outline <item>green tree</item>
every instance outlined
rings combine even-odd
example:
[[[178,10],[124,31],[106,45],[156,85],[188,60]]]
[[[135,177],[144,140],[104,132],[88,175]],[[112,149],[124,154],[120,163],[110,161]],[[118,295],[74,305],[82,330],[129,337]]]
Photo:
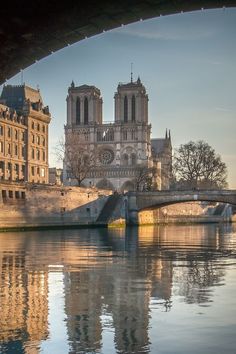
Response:
[[[173,163],[173,169],[174,185],[178,188],[191,188],[214,189],[221,189],[227,187],[227,171],[226,164],[221,161],[220,155],[216,154],[214,149],[207,143],[203,141],[199,141],[195,142],[191,141],[181,145],[175,152]]]

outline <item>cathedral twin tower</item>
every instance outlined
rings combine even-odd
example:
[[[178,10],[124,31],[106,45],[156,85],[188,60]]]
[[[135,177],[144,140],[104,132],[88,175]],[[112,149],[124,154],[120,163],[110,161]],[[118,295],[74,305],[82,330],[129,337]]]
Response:
[[[107,188],[120,191],[136,189],[137,176],[143,168],[157,167],[158,173],[155,177],[155,183],[159,189],[161,186],[161,159],[156,156],[162,152],[154,152],[151,145],[151,126],[148,122],[148,96],[145,88],[139,77],[138,80],[123,84],[119,84],[114,97],[115,101],[115,118],[114,123],[103,123],[102,110],[102,100],[100,90],[94,86],[83,85],[76,87],[73,81],[68,90],[67,103],[67,123],[65,127],[65,138],[66,146],[69,145],[72,134],[76,137],[76,144],[79,144],[77,149],[84,149],[88,156],[96,152],[96,161],[84,179],[82,184],[89,186],[93,185],[99,188]],[[64,170],[64,184],[76,184],[70,165],[65,157]],[[170,138],[165,140],[168,141],[170,146]]]
[[[73,81],[68,91],[67,104],[67,124],[73,126],[75,125],[102,124],[103,121],[102,116],[102,103],[103,103],[100,90],[94,86],[83,85],[76,88]],[[143,122],[147,123],[148,119],[148,97],[145,88],[142,84],[140,78],[136,82],[132,82],[128,84],[119,84],[117,91],[115,94],[115,122],[131,123],[134,122]]]

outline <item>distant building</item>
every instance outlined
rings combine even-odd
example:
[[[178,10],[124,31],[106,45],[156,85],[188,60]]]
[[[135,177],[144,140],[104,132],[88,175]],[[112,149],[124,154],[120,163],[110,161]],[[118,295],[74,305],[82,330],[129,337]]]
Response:
[[[63,169],[54,167],[55,168],[49,168],[49,183],[51,184],[58,185],[58,186],[62,185],[63,181]]]
[[[170,187],[170,185],[172,173],[172,148],[170,130],[168,134],[166,129],[166,133],[165,138],[157,138],[151,139],[152,155],[153,160],[156,165],[159,161],[161,164],[161,182],[162,190],[171,188]]]
[[[3,87],[2,93],[0,97],[0,180],[21,181],[36,183],[48,183],[48,128],[51,118],[48,106],[44,107],[40,91],[24,85],[16,86],[8,85]]]
[[[96,153],[97,158],[97,162],[89,173],[87,177],[83,182],[86,186],[93,185],[99,188],[105,188],[122,191],[127,190],[135,190],[136,186],[137,175],[142,167],[147,168],[156,167],[156,172],[153,178],[153,182],[157,189],[168,189],[171,166],[172,151],[170,134],[163,139],[155,139],[151,140],[151,126],[148,121],[148,96],[145,88],[140,79],[134,82],[131,78],[131,82],[125,84],[120,83],[114,96],[115,104],[115,117],[114,122],[103,122],[102,113],[102,100],[100,90],[94,86],[84,85],[77,87],[72,83],[68,90],[67,103],[67,123],[65,127],[65,141],[67,146],[72,135],[76,137],[77,141],[85,148],[88,155]],[[71,173],[68,163],[65,158],[63,176],[64,184],[77,184]]]

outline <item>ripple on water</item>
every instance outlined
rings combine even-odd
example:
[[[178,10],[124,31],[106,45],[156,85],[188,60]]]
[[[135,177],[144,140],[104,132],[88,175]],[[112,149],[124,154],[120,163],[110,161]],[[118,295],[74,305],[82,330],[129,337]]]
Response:
[[[103,229],[42,231],[0,234],[0,354],[58,353],[154,353],[233,353],[236,346],[236,299],[234,295],[236,291],[236,237],[235,226],[203,225],[145,227],[107,230]]]

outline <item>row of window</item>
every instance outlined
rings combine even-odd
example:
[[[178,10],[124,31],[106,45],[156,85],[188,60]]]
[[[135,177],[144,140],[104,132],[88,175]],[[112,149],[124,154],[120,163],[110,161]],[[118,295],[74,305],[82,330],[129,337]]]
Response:
[[[14,178],[15,180],[19,180],[19,178],[20,174],[23,179],[25,175],[25,165],[14,164],[10,162],[5,163],[2,161],[0,161],[0,175],[1,179],[4,179],[4,172],[6,172],[6,175],[8,179],[11,179],[13,174],[14,174]]]
[[[131,121],[134,122],[136,117],[136,106],[135,97],[133,94],[131,101]],[[128,108],[129,102],[127,96],[125,96],[124,99],[124,122],[128,122]]]
[[[31,128],[36,130],[39,131],[43,131],[41,132],[45,133],[46,129],[45,125],[42,125],[42,127],[39,123],[35,123],[33,120],[31,123]]]
[[[105,131],[97,131],[97,141],[114,141],[114,130],[112,129],[108,129]]]
[[[23,142],[25,139],[25,132],[17,130],[18,129],[14,129],[10,127],[7,127],[7,129],[6,133],[8,138],[14,137],[13,138],[16,140],[18,140],[19,137]],[[2,125],[0,125],[0,136],[3,136],[4,134],[4,129]]]
[[[16,191],[8,190],[10,191],[4,190],[2,190],[2,196],[3,200],[4,200],[8,198],[9,198],[13,199],[15,196],[15,199],[25,199],[26,195],[24,191]]]
[[[45,168],[35,167],[36,166],[31,166],[31,176],[36,176],[45,177]]]
[[[17,141],[19,137],[23,142],[25,138],[25,132],[20,131],[11,127],[7,127],[7,131],[6,133],[8,138],[14,137],[13,138]],[[3,136],[4,134],[4,128],[1,124],[0,126],[0,136]],[[34,138],[35,140],[34,134],[32,134],[32,141],[34,144]],[[45,126],[43,126],[43,133],[45,133]],[[45,144],[45,139],[43,136],[42,138],[44,142]],[[38,137],[37,135],[38,139],[40,139],[39,135]]]
[[[89,110],[88,102],[88,98],[86,96],[84,99],[84,103],[83,101],[84,107],[83,118],[81,115],[81,101],[79,97],[77,97],[76,104],[76,124],[79,125],[82,123],[82,117],[83,119],[83,124],[88,124]]]
[[[19,178],[19,175],[23,176],[24,179],[25,173],[25,165],[13,164],[9,162],[7,163],[2,162],[4,161],[0,161],[0,178],[3,179],[4,177],[4,170],[5,170],[9,178],[11,177],[13,173],[16,180]],[[31,166],[31,176],[36,176],[45,177],[45,173],[46,171],[44,167],[35,166]]]
[[[123,140],[127,140],[131,139],[132,140],[136,140],[136,133],[135,131],[131,131],[129,132],[125,130],[125,131],[122,132],[122,138]]]
[[[97,131],[97,140],[98,142],[107,141],[114,141],[114,130],[109,128],[106,130]],[[129,131],[126,130],[122,131],[122,140],[126,141],[129,140],[136,140],[137,138],[136,131],[133,130]],[[89,139],[89,134],[87,133],[83,133],[85,134],[79,134],[78,136],[78,140],[83,141],[88,141]],[[45,146],[45,139],[43,142],[43,146]],[[33,138],[32,143],[36,142],[35,141]],[[40,141],[41,140],[37,140],[38,145]]]
[[[107,129],[107,131],[97,131],[97,141],[114,141],[114,130],[112,129]],[[134,131],[127,132],[129,131],[125,130],[123,131],[122,132],[122,140],[136,140],[136,132]]]
[[[34,136],[36,135],[32,134],[31,139],[32,143],[36,143],[36,144],[40,145],[40,141],[44,147],[45,145],[45,137],[42,136],[41,138],[39,135]]]
[[[14,154],[16,157],[20,158],[20,154],[22,158],[25,158],[25,148],[24,146],[20,146],[20,147],[17,145],[12,146],[9,142],[5,147],[6,150],[5,151],[6,154],[10,155]],[[2,141],[0,141],[0,153],[4,154],[4,142]]]
[[[42,159],[44,162],[46,158],[46,154],[44,150],[42,151],[41,151],[38,149],[36,149],[32,148],[31,151],[31,158],[34,159],[38,160]]]
[[[86,96],[83,103],[84,105],[84,115],[85,116],[81,117],[81,101],[79,97],[77,97],[76,102],[76,124],[79,125],[82,123],[82,119],[83,117],[83,122],[84,124],[88,124],[89,111],[88,100]],[[134,94],[131,99],[131,121],[134,122],[135,122],[136,118],[136,100]],[[128,122],[128,111],[129,101],[126,95],[124,98],[124,122]]]
[[[20,158],[25,158],[25,148],[24,146],[20,146],[20,147],[17,145],[12,146],[11,144],[7,144],[6,147],[6,154],[10,155],[14,155],[16,157]],[[32,148],[31,153],[31,158],[34,159],[40,160],[41,158],[44,162],[46,158],[46,154],[44,150],[42,151],[41,151],[38,149],[36,149]],[[4,152],[4,145],[3,141],[0,141],[0,153],[3,154]]]
[[[129,154],[124,154],[122,157],[122,165],[126,166],[131,165],[136,165],[137,160],[136,153],[135,155],[134,153],[130,155],[130,159],[128,155]]]
[[[8,110],[2,111],[4,110],[0,110],[0,118],[3,118],[8,119],[15,122],[20,124],[24,124],[25,126],[25,117],[19,115],[14,112]]]

